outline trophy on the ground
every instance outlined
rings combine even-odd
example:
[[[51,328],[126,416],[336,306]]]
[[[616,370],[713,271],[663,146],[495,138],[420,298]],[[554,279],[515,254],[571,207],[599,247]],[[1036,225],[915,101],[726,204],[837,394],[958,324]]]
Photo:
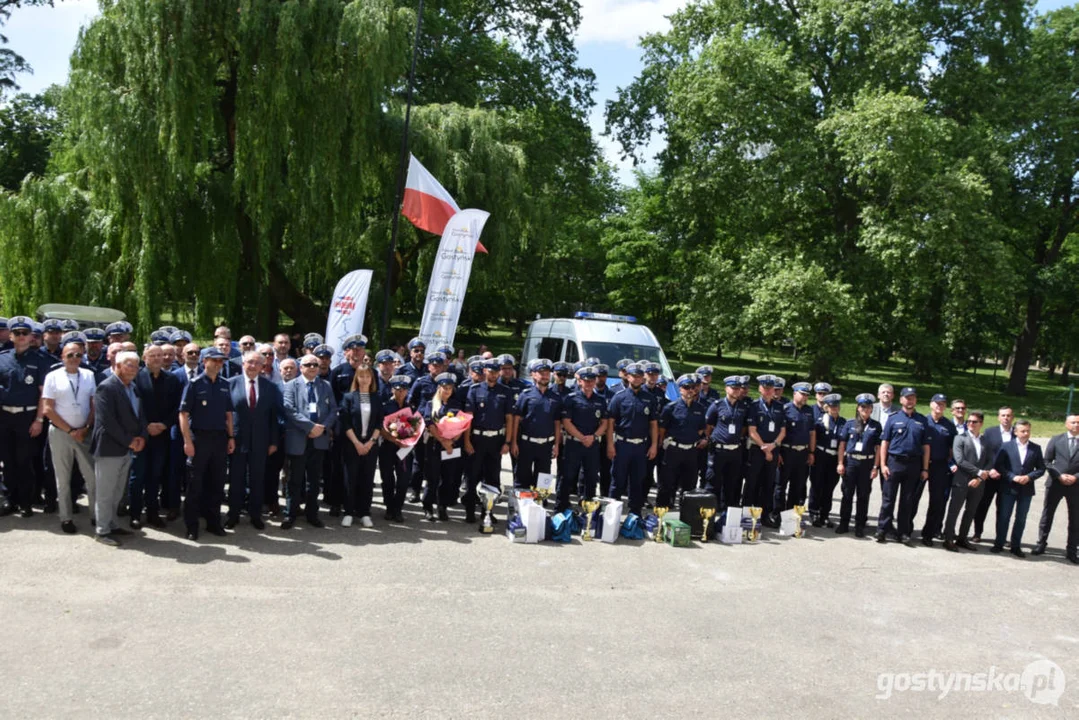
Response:
[[[654,514],[658,517],[658,521],[655,532],[654,539],[657,542],[663,542],[663,518],[669,511],[669,507],[654,507]]]
[[[762,507],[748,507],[744,509],[749,513],[750,521],[750,527],[745,530],[744,537],[746,542],[754,543],[759,542],[761,536],[760,525],[760,520],[762,513]]]
[[[580,502],[581,507],[585,514],[585,527],[582,536],[582,540],[587,541],[593,540],[593,535],[591,530],[592,526],[593,513],[600,508],[601,503],[597,500],[586,500]]]
[[[699,509],[700,515],[703,519],[701,542],[703,543],[708,541],[709,523],[716,512],[715,508],[702,507]]]
[[[483,515],[480,523],[479,530],[482,534],[490,534],[494,532],[493,521],[493,507],[501,496],[501,489],[491,485],[485,484],[480,484],[478,492],[482,505]]]
[[[546,507],[546,501],[556,490],[554,475],[550,473],[540,473],[537,481],[537,485],[531,488],[536,495],[541,506]]]
[[[803,538],[803,519],[806,512],[806,506],[802,505],[795,505],[793,509],[796,519],[796,526],[793,535],[796,538]]]

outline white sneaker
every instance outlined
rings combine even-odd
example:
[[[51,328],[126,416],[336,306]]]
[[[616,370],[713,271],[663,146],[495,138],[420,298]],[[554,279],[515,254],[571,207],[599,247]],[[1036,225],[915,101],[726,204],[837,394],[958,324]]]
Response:
[[[341,526],[347,528],[351,527],[353,523],[353,519],[351,515],[345,515],[342,519]]]
[[[360,518],[361,525],[365,528],[373,528],[373,522],[370,516],[364,516]]]

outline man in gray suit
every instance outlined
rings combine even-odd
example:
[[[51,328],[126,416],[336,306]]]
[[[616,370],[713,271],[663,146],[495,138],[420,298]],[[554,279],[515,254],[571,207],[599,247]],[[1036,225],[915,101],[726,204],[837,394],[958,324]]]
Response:
[[[115,536],[132,534],[128,530],[121,528],[116,521],[117,509],[130,474],[132,454],[144,450],[147,434],[147,425],[141,402],[133,382],[139,371],[139,356],[133,352],[120,352],[115,359],[114,372],[96,387],[94,398],[94,426],[91,443],[91,450],[95,458],[96,493],[94,510],[96,521],[96,541],[112,547],[118,547],[120,543]]]
[[[286,384],[284,398],[287,418],[286,422],[285,447],[289,468],[286,515],[281,527],[286,530],[293,527],[303,498],[308,524],[313,527],[324,527],[318,516],[318,498],[325,455],[330,446],[330,433],[337,420],[337,407],[330,384],[319,377],[320,361],[313,355],[306,355],[300,362],[301,376]]]
[[[878,421],[883,427],[887,421],[888,417],[893,414],[899,412],[900,408],[893,404],[894,390],[892,384],[884,383],[878,387],[878,396],[879,402],[874,404],[871,416],[871,419]]]
[[[999,478],[999,473],[993,467],[996,455],[984,442],[981,433],[985,415],[980,411],[971,411],[966,422],[966,432],[955,437],[953,443],[953,458],[957,466],[952,482],[950,501],[947,512],[944,548],[956,553],[960,547],[975,552],[977,548],[968,542],[967,537],[975,512],[984,492],[986,480]],[[963,515],[956,541],[955,524],[962,509]]]
[[[1068,531],[1066,545],[1067,560],[1079,565],[1079,551],[1076,546],[1079,541],[1079,485],[1076,481],[1079,474],[1079,414],[1071,414],[1066,419],[1067,431],[1050,439],[1045,450],[1045,463],[1048,474],[1044,507],[1039,526],[1039,538],[1032,554],[1039,555],[1045,552],[1054,514],[1062,498],[1066,502],[1068,514]]]

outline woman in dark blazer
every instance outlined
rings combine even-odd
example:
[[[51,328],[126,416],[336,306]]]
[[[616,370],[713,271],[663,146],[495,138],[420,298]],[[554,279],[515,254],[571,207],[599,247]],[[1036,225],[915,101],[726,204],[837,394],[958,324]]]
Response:
[[[354,517],[358,517],[362,526],[366,528],[374,527],[370,516],[375,470],[378,454],[377,450],[383,418],[383,408],[378,398],[375,374],[367,363],[356,369],[350,389],[342,398],[339,415],[345,445],[343,452],[348,477],[346,510],[342,522],[342,527],[351,527]]]

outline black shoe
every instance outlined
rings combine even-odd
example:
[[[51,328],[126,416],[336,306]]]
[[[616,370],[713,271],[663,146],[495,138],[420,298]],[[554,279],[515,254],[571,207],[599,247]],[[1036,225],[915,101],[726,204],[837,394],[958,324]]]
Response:
[[[448,510],[444,507],[439,507],[438,514],[438,519],[445,522],[449,521]]]
[[[136,517],[132,517],[129,522],[129,526],[134,530],[138,530],[142,529],[142,524],[140,520]]]
[[[295,522],[295,518],[287,518],[281,523],[280,528],[283,530],[288,530],[294,527]]]
[[[399,511],[394,514],[393,521],[400,523],[406,522],[402,512]]]
[[[761,520],[761,525],[770,528],[775,529],[779,528],[780,524],[777,518],[772,517],[768,517]]]
[[[280,517],[281,512],[281,508],[278,503],[274,503],[269,506],[269,515],[274,518]]]
[[[409,497],[408,502],[415,504],[419,504],[421,502],[421,498],[418,492],[412,492]]]
[[[389,510],[386,510],[383,516],[384,520],[389,522],[394,520],[394,513]]]
[[[340,516],[341,512],[341,509],[339,505],[331,505],[329,512],[330,517],[336,518]]]
[[[946,540],[943,545],[944,549],[947,551],[954,552],[958,553],[958,548],[954,542]]]
[[[226,537],[227,533],[223,527],[219,525],[208,526],[206,531],[213,535],[220,537]]]
[[[230,530],[235,529],[238,523],[237,519],[230,517],[226,519],[225,526],[224,524],[225,529]]]
[[[120,547],[122,543],[110,535],[96,535],[95,540],[100,543],[109,547],[116,548]]]
[[[179,518],[180,514],[179,510],[175,509],[170,509],[167,513],[165,518],[166,522],[171,522],[176,520]]]
[[[117,517],[124,517],[128,516],[129,512],[129,507],[125,504],[121,504],[117,511]]]
[[[1026,558],[1026,553],[1020,548],[1014,548],[1009,551],[1013,556],[1015,556],[1018,558]]]
[[[1066,559],[1072,563],[1079,564],[1079,553],[1073,552],[1066,555]]]
[[[159,515],[155,514],[148,514],[147,517],[147,523],[152,527],[159,529],[164,529],[166,525]]]
[[[835,528],[835,534],[847,534],[849,531],[849,526],[845,524],[841,524]]]
[[[61,523],[61,528],[64,533],[69,534],[74,534],[78,531],[73,521],[68,520]]]
[[[186,539],[190,541],[198,541],[199,533],[197,529],[195,530],[189,530],[186,534]]]
[[[1038,542],[1034,547],[1031,552],[1031,554],[1036,556],[1044,554],[1047,548],[1047,544]]]
[[[955,542],[956,547],[960,548],[965,549],[972,552],[975,552],[979,549],[964,539],[960,539]]]
[[[256,530],[261,531],[265,529],[265,524],[262,519],[257,517],[251,518],[251,523],[252,527]]]
[[[134,535],[134,533],[130,530],[122,528],[116,528],[111,530],[109,534],[111,535],[128,536]]]
[[[835,523],[829,518],[825,518],[825,527],[830,528],[831,528],[835,527]]]
[[[324,523],[317,517],[312,517],[307,519],[307,523],[310,527],[317,528],[321,528],[325,527]]]
[[[77,500],[73,499],[72,508],[73,514],[79,514],[81,511],[81,507],[77,502]]]
[[[16,511],[16,508],[9,503],[6,498],[0,497],[0,517],[6,516],[12,514]]]
[[[815,518],[812,522],[812,526],[818,528],[824,527],[824,523],[823,519],[819,518]]]
[[[931,537],[927,535],[923,535],[921,539],[921,544],[927,547],[933,547],[933,541]]]
[[[466,511],[466,516],[464,521],[469,524],[477,523],[477,517],[476,519],[475,510],[470,509]]]
[[[878,532],[875,537],[876,542],[881,544],[885,544],[887,542],[887,538],[886,533]]]
[[[863,538],[865,537],[865,533],[864,529],[858,528],[856,528],[854,532],[855,537],[859,538]]]
[[[21,510],[20,515],[23,518],[28,518],[33,516],[34,512],[32,507],[27,506]]]
[[[45,514],[54,514],[58,512],[59,508],[57,502],[53,501],[54,502],[47,502],[44,506],[43,510]]]
[[[980,534],[975,534],[971,540],[970,542],[975,544],[983,542],[981,537]]]
[[[425,521],[433,523],[437,521],[437,517],[432,509],[424,509],[424,519]]]
[[[995,553],[1000,553],[1004,551],[1003,545],[998,545],[994,544],[990,549],[990,552]]]

